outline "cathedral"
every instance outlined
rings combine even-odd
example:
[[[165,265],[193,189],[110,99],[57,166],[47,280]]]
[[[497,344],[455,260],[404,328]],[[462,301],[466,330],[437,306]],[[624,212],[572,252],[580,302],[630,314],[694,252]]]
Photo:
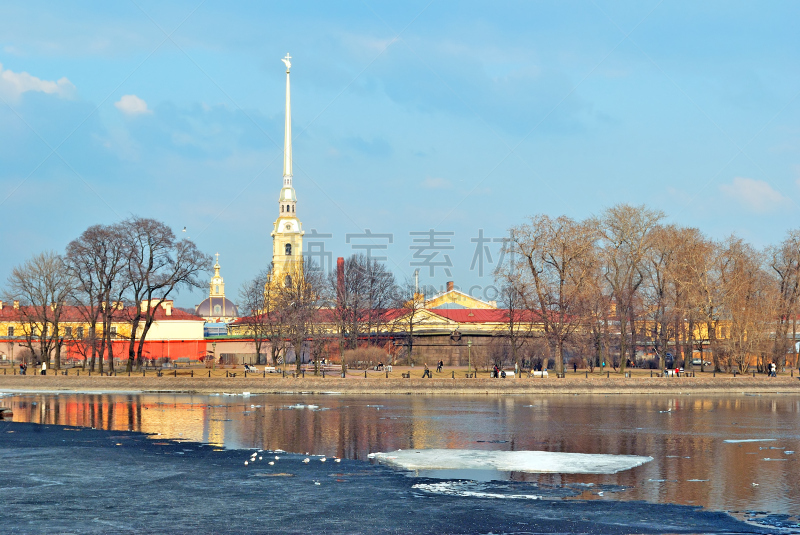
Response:
[[[219,254],[217,253],[214,268],[214,274],[210,281],[210,288],[209,297],[195,307],[195,314],[203,318],[209,323],[228,323],[234,321],[238,316],[238,310],[235,304],[225,297],[225,289],[224,280],[220,273]]]
[[[291,57],[288,53],[282,60],[286,66],[286,86],[285,131],[283,167],[283,185],[280,193],[278,218],[274,223],[271,235],[273,239],[272,274],[272,279],[287,286],[291,285],[291,277],[302,274],[303,259],[302,252],[302,241],[304,233],[301,223],[297,216],[296,208],[297,202],[296,193],[293,187],[291,121],[290,80]]]

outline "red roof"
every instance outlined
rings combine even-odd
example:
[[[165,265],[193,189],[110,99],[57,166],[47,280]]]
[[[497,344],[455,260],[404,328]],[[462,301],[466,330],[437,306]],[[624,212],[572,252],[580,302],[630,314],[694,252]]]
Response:
[[[177,320],[188,321],[199,321],[204,322],[206,321],[202,318],[173,307],[171,311],[171,315],[167,315],[163,307],[159,307],[156,311],[155,316],[155,321],[173,321]],[[20,322],[25,320],[23,312],[33,308],[24,306],[17,309],[5,304],[0,312],[0,321],[11,322]],[[62,310],[59,320],[61,322],[84,322],[85,318],[79,306],[67,305]],[[138,311],[136,306],[130,306],[115,314],[114,321],[124,321],[133,315]],[[30,315],[35,317],[35,310],[30,310]]]

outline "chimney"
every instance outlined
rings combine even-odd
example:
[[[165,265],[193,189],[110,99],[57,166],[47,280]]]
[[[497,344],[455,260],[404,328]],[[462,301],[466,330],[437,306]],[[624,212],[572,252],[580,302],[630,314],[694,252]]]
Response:
[[[18,309],[20,308],[20,304],[19,300],[14,300],[13,303],[13,307],[14,309]]]
[[[337,303],[340,307],[342,304],[342,300],[344,296],[345,287],[344,274],[344,257],[337,257]]]
[[[419,268],[417,268],[414,273],[415,280],[415,284],[414,295],[417,295],[419,292]]]
[[[166,300],[162,302],[162,307],[165,311],[165,315],[170,316],[172,315],[173,301],[171,300]]]
[[[449,292],[454,290],[454,281],[448,281],[447,284],[447,292]]]
[[[0,300],[0,310],[3,310],[4,306],[4,302]]]

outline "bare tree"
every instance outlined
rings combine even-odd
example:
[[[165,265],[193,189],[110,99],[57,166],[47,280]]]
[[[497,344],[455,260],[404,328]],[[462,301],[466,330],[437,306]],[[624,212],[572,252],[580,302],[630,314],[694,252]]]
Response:
[[[772,352],[772,362],[781,367],[785,365],[788,346],[788,332],[790,323],[792,328],[792,346],[796,361],[796,320],[798,312],[798,301],[800,297],[800,230],[792,230],[781,243],[768,249],[769,266],[777,286],[778,295],[775,334]]]
[[[122,223],[121,229],[126,242],[126,269],[124,273],[126,294],[134,305],[130,310],[128,319],[131,329],[126,370],[130,371],[143,362],[143,350],[148,332],[152,325],[161,306],[171,295],[184,288],[201,288],[205,284],[197,277],[208,270],[213,262],[211,257],[198,250],[194,243],[186,239],[178,241],[171,229],[161,222],[152,219],[132,217]]]
[[[340,333],[347,342],[347,347],[353,349],[357,347],[360,338],[372,343],[379,332],[387,326],[396,294],[396,284],[394,276],[381,262],[369,258],[362,254],[357,254],[345,259],[343,273],[334,272],[329,275],[329,288],[336,296],[335,314]]]
[[[672,225],[660,226],[653,229],[652,244],[645,257],[646,261],[646,277],[643,290],[649,311],[648,316],[652,324],[651,334],[659,364],[659,368],[663,371],[665,367],[665,356],[673,331],[673,302],[670,298],[670,287],[675,265],[678,261],[679,235],[680,229]]]
[[[527,309],[531,315],[536,315],[540,320],[554,356],[556,373],[564,374],[564,343],[581,327],[586,295],[590,285],[591,266],[596,257],[595,244],[597,234],[594,226],[588,222],[577,222],[565,216],[553,220],[544,214],[530,218],[530,223],[513,228],[509,244],[513,249],[515,260],[507,266],[506,280],[515,285],[517,294],[527,299]]]
[[[303,347],[308,343],[313,342],[313,337],[318,331],[319,312],[323,305],[328,301],[322,272],[314,267],[308,262],[304,262],[294,268],[284,279],[283,283],[275,292],[275,306],[270,308],[279,312],[285,331],[286,338],[294,350],[297,373],[301,371]]]
[[[96,225],[89,228],[67,246],[66,265],[76,282],[75,290],[73,296],[81,316],[88,325],[88,332],[79,340],[75,340],[78,346],[91,356],[90,369],[94,370],[97,359],[100,373],[103,373],[103,360],[107,349],[111,368],[113,369],[113,347],[112,324],[121,312],[121,299],[126,287],[122,275],[127,265],[127,251],[123,237],[124,231],[120,224],[106,226]],[[98,337],[98,325],[101,333]]]
[[[391,331],[403,335],[407,349],[406,358],[409,364],[415,364],[414,345],[417,330],[426,323],[428,317],[425,312],[425,296],[421,293],[414,280],[409,279],[397,287],[396,302],[394,316],[391,320]]]
[[[775,292],[771,292],[771,287],[769,278],[762,268],[762,256],[739,238],[731,237],[723,244],[720,263],[720,279],[723,296],[723,313],[730,330],[724,342],[724,351],[730,360],[730,364],[737,367],[740,372],[746,372],[753,357],[764,354],[770,338],[770,325],[774,314]]]
[[[629,324],[633,316],[638,291],[644,280],[644,270],[646,256],[653,243],[653,231],[664,216],[661,211],[649,209],[644,206],[632,206],[625,204],[620,204],[606,210],[597,221],[601,236],[600,258],[603,264],[604,277],[611,290],[615,303],[620,332],[619,343],[621,372],[625,370],[628,345]]]
[[[253,338],[258,360],[261,364],[261,355],[264,344],[269,343],[272,365],[276,366],[285,349],[283,341],[284,333],[281,310],[277,309],[278,305],[277,294],[281,288],[271,280],[271,268],[260,271],[256,277],[242,285],[239,294],[239,308],[244,314],[243,318],[238,322],[245,325],[246,333]]]
[[[50,251],[36,255],[21,265],[14,267],[8,280],[6,292],[10,301],[20,301],[19,313],[26,345],[33,355],[38,355],[41,361],[50,364],[52,355],[55,369],[61,369],[61,350],[63,342],[63,334],[61,330],[61,320],[68,298],[72,294],[75,282],[70,272],[66,269],[63,257],[54,252]]]
[[[502,334],[507,341],[507,346],[509,350],[512,365],[517,365],[520,351],[533,335],[534,331],[534,326],[538,320],[538,313],[536,316],[525,307],[526,297],[521,293],[524,289],[520,288],[511,274],[498,273],[496,278],[501,284],[500,295],[504,313],[505,324]]]

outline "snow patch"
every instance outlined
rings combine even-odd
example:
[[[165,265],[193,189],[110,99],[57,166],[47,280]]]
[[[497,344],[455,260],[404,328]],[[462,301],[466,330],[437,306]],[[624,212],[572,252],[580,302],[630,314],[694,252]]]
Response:
[[[741,443],[762,442],[772,442],[776,440],[771,438],[759,438],[757,439],[727,439],[722,442],[727,443]]]
[[[654,459],[648,456],[574,453],[538,451],[499,451],[452,449],[422,449],[418,450],[400,450],[388,453],[373,453],[368,456],[384,464],[410,470],[495,470],[505,472],[592,474],[612,474],[639,466]]]

